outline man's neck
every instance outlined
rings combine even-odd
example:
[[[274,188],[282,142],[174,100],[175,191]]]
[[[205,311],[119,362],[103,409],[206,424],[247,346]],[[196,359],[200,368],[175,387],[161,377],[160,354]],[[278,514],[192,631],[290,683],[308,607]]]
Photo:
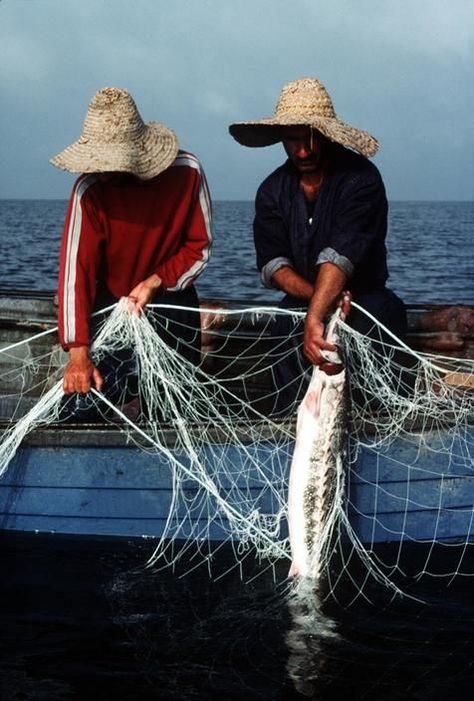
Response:
[[[311,201],[315,200],[322,185],[324,174],[321,168],[316,171],[308,173],[303,173],[300,177],[300,186],[303,191],[305,198]]]

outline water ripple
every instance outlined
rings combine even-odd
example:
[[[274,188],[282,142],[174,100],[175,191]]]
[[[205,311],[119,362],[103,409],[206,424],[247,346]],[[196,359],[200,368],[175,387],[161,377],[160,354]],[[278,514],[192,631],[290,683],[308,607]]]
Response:
[[[389,234],[387,242],[390,273],[389,285],[408,303],[458,303],[474,304],[472,249],[471,240],[474,227],[474,202],[392,202],[389,213]],[[13,289],[56,289],[56,284],[61,233],[67,202],[62,200],[2,200],[0,204],[0,259],[1,287]],[[214,248],[210,264],[197,285],[201,297],[277,301],[281,293],[261,287],[256,267],[252,232],[253,202],[219,201],[214,203]]]

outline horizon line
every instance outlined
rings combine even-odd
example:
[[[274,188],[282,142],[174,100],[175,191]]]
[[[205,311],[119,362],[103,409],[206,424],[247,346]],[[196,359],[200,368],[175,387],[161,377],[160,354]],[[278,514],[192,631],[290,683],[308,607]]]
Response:
[[[474,198],[468,199],[443,199],[409,198],[388,198],[388,202],[409,202],[413,203],[430,202],[436,202],[445,203],[449,202],[456,203],[467,203],[474,202]],[[0,197],[0,201],[56,201],[67,202],[70,197]],[[250,199],[234,198],[213,198],[212,203],[223,202],[237,202],[254,203],[254,198]]]

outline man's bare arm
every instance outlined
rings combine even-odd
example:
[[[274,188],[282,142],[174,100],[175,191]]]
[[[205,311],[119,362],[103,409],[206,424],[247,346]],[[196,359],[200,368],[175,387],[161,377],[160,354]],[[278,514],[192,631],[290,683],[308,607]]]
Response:
[[[162,285],[162,279],[156,274],[152,274],[152,275],[134,287],[128,296],[129,300],[136,305],[137,312],[140,313],[153,298],[156,292]]]
[[[325,360],[321,355],[321,350],[335,350],[334,346],[326,342],[324,338],[324,320],[329,311],[333,309],[339,300],[347,282],[347,276],[339,267],[332,263],[327,262],[321,264],[318,269],[314,285],[302,277],[289,266],[285,266],[276,271],[272,277],[272,282],[285,293],[309,302],[308,310],[305,323],[304,344],[304,352],[309,361],[316,365],[320,365]]]
[[[304,340],[304,353],[308,360],[315,365],[320,365],[324,360],[321,354],[321,350],[335,350],[335,347],[324,340],[324,320],[326,316],[337,304],[346,285],[347,277],[343,270],[331,262],[321,263],[318,270],[314,287],[309,305],[305,323]]]
[[[285,266],[278,269],[272,276],[272,282],[285,293],[309,302],[313,294],[314,290],[313,285],[302,277],[292,268],[288,266]]]

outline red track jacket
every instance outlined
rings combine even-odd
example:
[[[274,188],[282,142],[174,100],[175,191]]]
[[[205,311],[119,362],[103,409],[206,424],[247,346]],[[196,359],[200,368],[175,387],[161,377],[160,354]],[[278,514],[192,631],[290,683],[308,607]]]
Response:
[[[64,227],[60,259],[59,284],[59,313],[58,318],[60,342],[64,349],[90,344],[89,319],[93,308],[98,282],[116,297],[127,296],[135,286],[154,273],[160,277],[166,290],[180,290],[189,286],[204,269],[209,259],[212,241],[211,226],[211,203],[205,177],[198,160],[191,154],[180,151],[174,163],[167,169],[151,180],[126,179],[101,182],[95,174],[83,175],[75,183],[69,203]]]

